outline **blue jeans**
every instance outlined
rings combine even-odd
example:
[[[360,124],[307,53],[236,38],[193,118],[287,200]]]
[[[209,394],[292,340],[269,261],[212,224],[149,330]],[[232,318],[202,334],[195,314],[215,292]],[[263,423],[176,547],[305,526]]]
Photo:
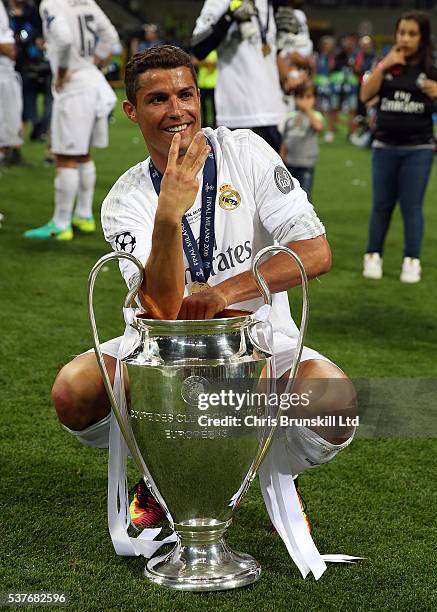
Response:
[[[287,166],[287,168],[293,177],[299,181],[301,187],[307,194],[309,200],[311,199],[311,195],[313,183],[314,175],[314,167],[305,167]]]
[[[420,258],[420,254],[424,223],[423,216],[423,201],[433,162],[433,149],[407,149],[399,147],[394,149],[374,148],[372,160],[373,204],[369,225],[369,234],[366,252],[374,252],[382,254],[385,239],[396,202],[399,200],[404,227],[404,257]]]

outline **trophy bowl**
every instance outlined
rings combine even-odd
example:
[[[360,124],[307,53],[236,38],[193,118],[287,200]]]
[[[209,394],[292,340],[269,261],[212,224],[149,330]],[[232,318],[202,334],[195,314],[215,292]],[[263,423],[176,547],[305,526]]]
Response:
[[[242,311],[224,311],[217,319],[194,321],[149,319],[146,314],[134,310],[129,323],[129,350],[120,349],[122,384],[120,397],[115,397],[104,362],[96,327],[92,303],[95,280],[100,269],[110,259],[128,258],[141,270],[137,284],[127,295],[125,307],[131,304],[142,282],[143,268],[136,258],[126,253],[112,253],[101,258],[91,271],[89,286],[89,312],[96,354],[113,410],[126,444],[146,484],[165,512],[171,527],[177,535],[176,545],[169,553],[151,558],[147,563],[144,574],[153,583],[185,591],[219,591],[243,586],[255,582],[261,574],[260,565],[252,556],[230,550],[223,537],[232,520],[232,514],[254,478],[258,467],[268,449],[274,430],[266,399],[272,391],[271,354],[267,346],[268,323],[257,320],[249,313]],[[270,303],[271,297],[264,283],[259,282],[266,302]]]
[[[179,539],[174,549],[167,555],[152,559],[146,566],[145,575],[153,582],[186,590],[219,590],[248,584],[258,578],[261,568],[251,556],[231,552],[222,539],[232,519],[232,512],[239,499],[242,485],[251,475],[251,468],[260,451],[264,433],[262,427],[245,426],[259,416],[259,406],[242,406],[238,410],[226,400],[229,392],[256,393],[262,371],[267,372],[270,356],[254,347],[250,338],[251,316],[241,316],[203,321],[159,321],[140,317],[132,321],[141,338],[137,348],[123,360],[129,385],[130,405],[130,424],[133,436],[154,483],[165,504],[169,520]],[[219,400],[213,405],[200,406],[199,401],[204,396]],[[153,492],[154,487],[146,476],[145,480]]]

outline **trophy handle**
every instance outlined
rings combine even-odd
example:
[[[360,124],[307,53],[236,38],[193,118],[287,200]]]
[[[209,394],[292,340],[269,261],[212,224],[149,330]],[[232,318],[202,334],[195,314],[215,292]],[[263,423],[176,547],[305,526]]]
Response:
[[[303,348],[303,344],[308,322],[309,308],[309,302],[308,279],[303,263],[298,255],[292,250],[286,246],[274,245],[260,250],[254,258],[253,267],[253,272],[258,286],[262,294],[266,304],[271,305],[272,301],[272,295],[266,281],[259,270],[260,260],[266,255],[272,253],[283,252],[287,254],[294,260],[298,267],[301,275],[302,285],[302,311],[299,334],[296,347],[295,353],[286,387],[284,393],[289,394],[292,387],[300,360]],[[252,482],[256,475],[256,473],[268,450],[276,428],[274,426],[263,443],[259,453],[251,468],[251,472],[247,487]]]
[[[110,261],[116,259],[125,259],[130,261],[136,265],[140,273],[138,281],[128,294],[125,301],[124,306],[126,308],[130,306],[135,298],[143,281],[144,273],[143,267],[137,258],[130,254],[121,252],[112,252],[100,258],[93,267],[90,273],[88,281],[88,311],[96,357],[101,373],[106,391],[119,426],[130,452],[132,457],[143,474],[145,466],[133,437],[115,397],[101,349],[95,318],[93,305],[94,293],[94,288],[97,276],[103,266]]]
[[[289,393],[294,380],[301,356],[303,348],[303,343],[307,328],[309,312],[309,299],[308,278],[302,261],[298,255],[292,250],[286,246],[274,245],[260,250],[254,258],[253,267],[253,272],[255,279],[264,299],[265,303],[271,306],[272,302],[272,295],[267,283],[259,270],[260,260],[266,255],[272,253],[283,252],[287,254],[294,260],[298,267],[300,272],[302,283],[302,311],[299,334],[297,342],[295,354],[290,371],[289,379],[284,393]]]

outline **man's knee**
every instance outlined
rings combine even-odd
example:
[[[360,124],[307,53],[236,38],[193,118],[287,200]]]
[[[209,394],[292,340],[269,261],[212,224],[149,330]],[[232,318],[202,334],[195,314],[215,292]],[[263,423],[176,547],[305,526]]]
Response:
[[[297,424],[286,428],[286,448],[292,472],[297,474],[328,462],[334,458],[338,453],[349,445],[354,435],[355,428],[347,419],[356,416],[356,395],[354,387],[349,378],[336,366],[330,362],[314,359],[300,363],[292,393],[297,393],[300,399],[298,407],[292,410],[293,416],[297,418]]]
[[[320,436],[331,443],[341,445],[353,436],[355,429],[352,421],[357,415],[357,405],[356,392],[352,382],[341,369],[331,362],[319,360],[308,360],[301,363],[299,367],[293,391],[303,398],[308,398],[308,402],[301,402],[297,410],[297,416],[318,419],[318,423],[309,427]]]
[[[110,406],[95,356],[91,352],[79,356],[62,368],[57,377],[52,389],[52,398],[59,420],[68,428],[77,431],[84,429],[104,418],[110,412]],[[115,370],[115,359],[105,355],[105,361],[112,384]]]

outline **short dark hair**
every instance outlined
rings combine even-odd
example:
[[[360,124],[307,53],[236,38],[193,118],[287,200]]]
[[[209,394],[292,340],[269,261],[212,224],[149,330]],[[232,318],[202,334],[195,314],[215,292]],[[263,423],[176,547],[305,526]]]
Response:
[[[313,82],[309,80],[307,80],[298,85],[294,91],[295,98],[296,97],[303,97],[308,91],[312,92],[315,97],[316,95],[316,88]]]
[[[418,52],[420,65],[425,70],[429,68],[432,64],[432,51],[431,28],[430,20],[426,13],[419,11],[408,11],[401,15],[396,22],[395,33],[397,33],[401,20],[410,20],[415,21],[418,25],[420,33],[420,40]]]
[[[125,83],[126,95],[129,101],[136,106],[136,95],[138,88],[138,77],[149,69],[171,69],[185,66],[190,69],[197,88],[197,74],[190,57],[185,51],[178,47],[170,45],[163,45],[150,48],[140,53],[135,54],[126,65],[125,70]]]

